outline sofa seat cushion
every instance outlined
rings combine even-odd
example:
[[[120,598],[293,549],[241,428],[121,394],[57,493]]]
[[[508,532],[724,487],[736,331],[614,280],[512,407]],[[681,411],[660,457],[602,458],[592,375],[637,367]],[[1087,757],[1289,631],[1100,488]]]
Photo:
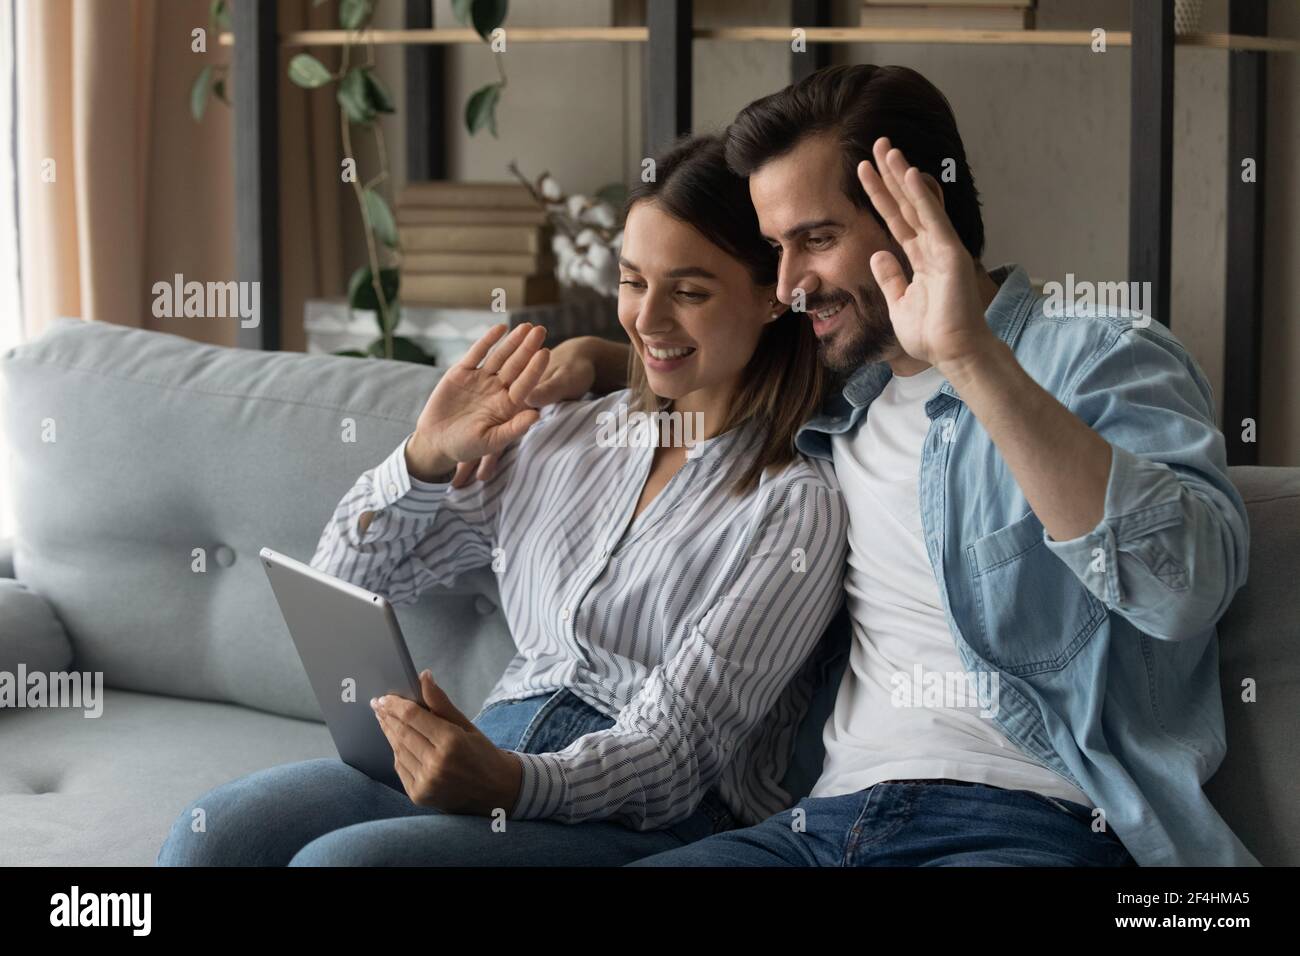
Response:
[[[152,865],[178,813],[212,787],[268,766],[337,754],[325,724],[283,717],[233,705],[106,689],[100,718],[86,718],[81,710],[59,709],[5,710],[0,715],[0,866],[23,865]]]

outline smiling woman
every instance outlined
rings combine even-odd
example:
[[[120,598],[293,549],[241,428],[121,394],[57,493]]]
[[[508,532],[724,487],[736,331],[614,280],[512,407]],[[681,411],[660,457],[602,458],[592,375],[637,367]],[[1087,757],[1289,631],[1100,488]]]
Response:
[[[345,493],[325,527],[310,564],[402,605],[473,570],[492,567],[517,652],[474,718],[424,674],[419,701],[382,698],[374,703],[405,792],[397,792],[334,760],[284,764],[200,795],[195,806],[238,824],[194,835],[183,812],[159,854],[159,864],[360,865],[620,864],[769,816],[791,802],[782,782],[819,660],[814,652],[841,600],[847,514],[829,466],[804,459],[792,446],[795,430],[819,396],[815,349],[807,323],[770,303],[776,256],[759,235],[745,184],[726,169],[716,137],[683,141],[657,158],[659,186],[638,193],[624,235],[619,315],[645,368],[641,415],[627,411],[637,397],[625,389],[592,401],[531,405],[551,358],[540,326],[494,327],[437,381],[411,435]],[[686,429],[668,429],[670,446],[638,440],[650,413],[701,432],[685,449]],[[497,470],[479,483],[456,486],[449,481],[456,464],[499,455]]]
[[[620,279],[619,318],[632,343],[628,381],[635,411],[649,413],[672,405],[678,411],[703,410],[716,434],[751,418],[760,434],[758,452],[736,485],[737,491],[754,487],[765,469],[794,460],[793,435],[820,403],[824,381],[814,333],[802,315],[787,311],[775,299],[778,255],[761,234],[746,182],[726,168],[721,137],[682,137],[659,158],[655,180],[640,184],[629,193],[624,212],[625,225]],[[719,403],[701,383],[717,377],[738,380],[738,391]],[[739,301],[766,319],[753,327],[730,320]]]

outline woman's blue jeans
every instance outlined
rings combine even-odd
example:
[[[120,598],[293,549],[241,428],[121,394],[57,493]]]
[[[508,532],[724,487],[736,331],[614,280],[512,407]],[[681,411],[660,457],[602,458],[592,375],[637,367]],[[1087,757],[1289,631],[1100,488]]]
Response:
[[[583,865],[618,866],[649,855],[680,847],[737,825],[714,790],[707,793],[692,816],[665,829],[641,832],[613,822],[564,823],[534,820],[506,820],[504,830],[494,830],[490,817],[448,814],[415,804],[407,797],[333,757],[271,767],[215,788],[192,803],[179,815],[157,858],[158,865],[223,866],[235,865],[448,866]],[[566,689],[521,700],[494,702],[473,721],[500,748],[532,753],[558,752],[583,735],[611,726],[613,721]]]

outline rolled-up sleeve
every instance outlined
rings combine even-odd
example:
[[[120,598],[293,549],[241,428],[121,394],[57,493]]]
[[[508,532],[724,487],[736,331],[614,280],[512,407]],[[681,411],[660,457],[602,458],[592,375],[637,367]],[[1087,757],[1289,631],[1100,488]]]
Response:
[[[1103,514],[1096,527],[1079,537],[1057,542],[1044,532],[1045,543],[1101,602],[1150,636],[1174,640],[1195,635],[1214,625],[1247,577],[1249,536],[1245,505],[1228,476],[1223,435],[1215,425],[1212,394],[1201,370],[1176,342],[1136,328],[1123,333],[1082,372],[1067,405],[1111,445],[1112,457]]]
[[[702,617],[677,622],[661,663],[653,668],[639,691],[618,714],[614,726],[583,736],[558,753],[517,754],[523,766],[523,783],[511,817],[549,818],[568,823],[609,818],[641,831],[668,826],[690,815],[743,739],[759,724],[821,636],[842,601],[842,578],[847,540],[847,514],[838,488],[801,479],[767,496],[758,520],[723,572],[716,596]]]

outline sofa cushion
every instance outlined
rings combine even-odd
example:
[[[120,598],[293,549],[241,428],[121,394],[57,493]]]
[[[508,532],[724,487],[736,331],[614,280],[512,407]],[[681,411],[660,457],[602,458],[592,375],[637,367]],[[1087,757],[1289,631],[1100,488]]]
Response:
[[[274,764],[337,755],[325,724],[266,714],[238,706],[110,690],[104,693],[102,715],[91,719],[72,709],[18,710],[0,713],[0,866],[25,865],[93,866],[108,865],[152,865],[177,815],[203,793],[222,783]]]
[[[13,558],[13,553],[14,547],[12,538],[0,538],[0,579],[16,577]]]
[[[1300,608],[1296,589],[1300,578],[1300,468],[1233,467],[1229,473],[1247,505],[1251,535],[1249,578],[1218,625],[1221,681],[1228,751],[1217,773],[1206,786],[1207,795],[1244,844],[1266,865],[1300,865],[1300,804],[1297,780],[1300,776]],[[1247,699],[1246,681],[1253,685],[1253,701]]]
[[[362,472],[378,463],[411,431],[439,372],[427,366],[389,361],[224,348],[162,333],[60,318],[40,337],[0,356],[16,503],[15,566],[21,581],[51,604],[69,634],[78,670],[102,671],[107,686],[193,698],[233,702],[284,715],[319,719],[320,711],[257,556],[263,546],[307,562],[337,502]],[[503,671],[514,649],[496,605],[495,577],[485,568],[450,588],[431,591],[397,613],[417,667],[430,666],[459,706],[472,713]]]

